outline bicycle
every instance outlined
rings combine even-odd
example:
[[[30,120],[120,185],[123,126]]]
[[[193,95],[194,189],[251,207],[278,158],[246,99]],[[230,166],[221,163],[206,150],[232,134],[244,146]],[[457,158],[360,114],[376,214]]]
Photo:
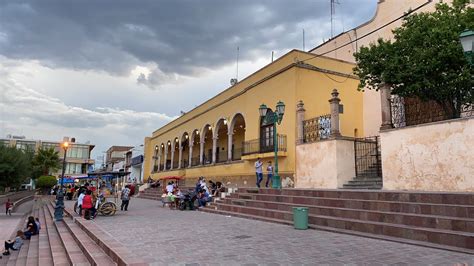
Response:
[[[115,215],[117,209],[117,205],[113,202],[111,202],[107,201],[105,197],[99,197],[99,204],[95,213],[94,217],[99,213],[102,215],[107,216],[111,216]],[[74,212],[78,213],[77,210],[77,206],[78,208],[77,201],[74,205]]]

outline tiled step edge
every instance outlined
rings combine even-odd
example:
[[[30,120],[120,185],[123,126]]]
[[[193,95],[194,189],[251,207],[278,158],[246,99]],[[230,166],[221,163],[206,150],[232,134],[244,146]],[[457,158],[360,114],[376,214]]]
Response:
[[[92,265],[117,265],[102,249],[102,248],[95,243],[88,235],[84,233],[80,227],[73,221],[66,218],[64,220],[66,227],[73,237],[80,248],[84,253],[88,260]]]
[[[54,222],[47,209],[48,208],[46,205],[43,207],[43,211],[45,218],[45,228],[47,231],[48,239],[50,247],[53,260],[53,265],[58,266],[64,266],[72,264],[62,243],[59,238],[59,234],[54,226]]]
[[[39,233],[39,238],[38,259],[38,265],[42,266],[43,265],[53,265],[54,263],[51,249],[50,242],[48,236],[47,226],[46,219],[44,212],[44,204],[40,204],[42,205],[39,210],[39,216],[41,227],[41,229]]]
[[[27,254],[26,263],[26,265],[38,265],[39,257],[39,234],[31,237]],[[32,216],[35,218],[39,217],[39,203],[41,202],[36,199],[35,200]]]
[[[237,199],[227,199],[229,200],[220,201],[218,204],[241,206],[252,208],[261,208],[263,207],[250,206],[246,205],[248,201],[249,203],[274,204],[285,205],[289,208],[294,207],[301,207],[325,209],[345,211],[361,212],[377,214],[384,215],[397,215],[411,217],[419,217],[427,219],[454,220],[452,221],[469,222],[474,223],[474,219],[470,218],[451,216],[424,214],[404,212],[383,211],[379,211],[367,209],[362,209],[348,208],[314,205],[299,204],[283,202],[265,201],[259,200]],[[272,208],[264,208],[266,209],[282,211],[292,211],[290,210],[284,210]],[[474,232],[450,229],[453,231],[458,232],[465,232],[474,233]],[[426,227],[429,228],[444,230],[449,230],[447,229],[433,227]],[[246,203],[243,205],[236,203],[240,201],[240,202],[244,201]],[[367,218],[363,221],[374,221]],[[338,217],[350,219],[350,218],[338,216],[333,217]]]
[[[313,215],[309,214],[309,219],[318,219],[324,221],[340,221],[346,223],[370,225],[377,226],[381,226],[389,228],[395,228],[405,230],[415,230],[419,232],[438,234],[443,234],[452,236],[468,238],[465,240],[474,240],[474,234],[472,233],[440,229],[436,229],[421,227],[399,224],[389,223],[370,221],[366,221],[355,219],[335,217],[331,216],[317,215]],[[252,207],[248,207],[236,205],[220,204],[219,208],[220,207],[233,207],[247,210],[254,210],[260,213],[269,213],[267,212],[276,213],[285,216],[287,220],[292,220],[289,217],[293,215],[291,211],[270,210],[259,208]],[[458,248],[465,248],[458,245],[451,244],[451,246]],[[347,230],[349,229],[342,228],[341,229]],[[326,226],[325,224],[320,226]]]
[[[274,201],[266,200],[255,199],[254,197],[262,196],[265,197],[279,197],[286,198],[305,199],[309,198],[319,200],[339,201],[352,202],[373,203],[392,204],[398,204],[418,206],[442,207],[465,208],[470,209],[474,209],[474,205],[455,205],[451,204],[429,203],[410,202],[400,201],[372,200],[362,199],[354,199],[338,198],[314,197],[298,196],[294,196],[271,194],[264,194],[242,193],[236,193],[231,196],[225,198],[228,199],[244,200],[265,201],[283,203],[289,203],[287,202],[283,202],[278,200]],[[331,207],[333,206],[322,205],[318,205],[314,204],[308,206],[322,206]],[[293,204],[304,205],[309,205],[304,203],[291,203]],[[470,218],[468,217],[462,216],[465,218]],[[244,198],[239,197],[243,196]]]
[[[90,264],[78,245],[75,241],[67,241],[69,240],[64,238],[68,236],[65,234],[69,234],[72,239],[72,235],[68,232],[66,227],[63,221],[57,221],[53,223],[55,227],[62,244],[65,249],[67,256],[72,265],[90,265]],[[47,209],[49,212],[51,218],[55,217],[54,216],[54,211],[51,205],[47,204]]]
[[[456,252],[464,253],[469,254],[474,254],[474,250],[459,248],[450,246],[440,245],[428,242],[419,241],[402,238],[391,237],[389,236],[366,233],[356,231],[341,229],[330,227],[321,226],[310,224],[307,226],[312,229],[331,232],[335,233],[339,233],[369,238],[374,239],[382,240],[425,247]],[[284,220],[253,215],[220,210],[216,210],[215,208],[205,208],[199,209],[204,212],[209,213],[229,216],[262,221],[282,224],[289,225],[293,225],[293,221]]]
[[[100,246],[105,253],[116,263],[120,266],[125,265],[148,265],[147,263],[139,259],[131,258],[131,255],[127,248],[126,248],[119,242],[107,233],[98,227],[93,221],[80,218],[74,212],[74,211],[68,208],[63,209],[71,218],[96,244]]]

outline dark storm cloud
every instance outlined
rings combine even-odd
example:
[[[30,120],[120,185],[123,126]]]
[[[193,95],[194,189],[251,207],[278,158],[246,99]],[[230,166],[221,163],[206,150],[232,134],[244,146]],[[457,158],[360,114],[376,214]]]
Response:
[[[314,43],[317,38],[328,37],[329,7],[329,0],[270,1],[230,0],[186,1],[78,1],[50,0],[32,1],[1,1],[0,6],[0,55],[13,59],[39,60],[42,64],[54,68],[58,67],[85,70],[98,70],[120,75],[127,74],[136,64],[149,64],[153,66],[151,75],[142,74],[138,78],[138,82],[158,84],[164,81],[174,80],[178,75],[195,75],[204,69],[213,69],[234,61],[236,46],[240,47],[242,60],[250,60],[274,50],[285,50],[301,46],[301,25],[308,23],[326,36],[307,36]],[[337,16],[344,19],[347,25],[363,22],[370,18],[374,10],[375,0],[340,0]],[[311,42],[306,48],[317,45]],[[312,29],[306,28],[308,33]]]

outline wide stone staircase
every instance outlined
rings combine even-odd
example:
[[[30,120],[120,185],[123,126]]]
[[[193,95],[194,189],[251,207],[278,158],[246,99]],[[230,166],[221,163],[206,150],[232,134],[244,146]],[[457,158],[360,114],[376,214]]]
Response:
[[[130,260],[126,249],[119,243],[113,239],[90,221],[84,220],[76,215],[70,209],[65,209],[64,217],[63,221],[58,222],[54,221],[54,207],[53,198],[49,197],[36,197],[32,211],[25,216],[18,225],[16,229],[12,232],[11,239],[14,239],[16,230],[22,230],[26,224],[25,220],[27,216],[33,216],[39,218],[41,225],[41,229],[38,235],[32,236],[30,240],[25,240],[19,251],[11,251],[11,255],[3,257],[0,261],[0,265],[37,265],[42,266],[55,265],[146,265],[142,261],[134,259]]]
[[[286,189],[281,190],[269,189],[257,189],[239,188],[238,191],[202,210],[206,212],[260,220],[290,225],[293,224],[293,207],[309,207],[309,228],[406,243],[474,254],[474,193],[440,193],[352,190],[320,190]]]

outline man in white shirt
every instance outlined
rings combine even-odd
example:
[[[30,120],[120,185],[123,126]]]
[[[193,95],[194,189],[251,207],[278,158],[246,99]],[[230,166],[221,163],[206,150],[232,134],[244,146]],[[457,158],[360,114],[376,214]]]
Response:
[[[82,208],[83,200],[85,196],[85,190],[82,190],[80,195],[78,196],[77,203],[79,210],[79,215],[82,216]]]
[[[166,187],[166,191],[169,193],[172,193],[174,189],[174,186],[170,181]]]
[[[262,169],[263,163],[260,158],[257,158],[257,161],[255,163],[256,174],[257,180],[256,184],[258,188],[260,188],[260,184],[263,179],[263,171]]]

